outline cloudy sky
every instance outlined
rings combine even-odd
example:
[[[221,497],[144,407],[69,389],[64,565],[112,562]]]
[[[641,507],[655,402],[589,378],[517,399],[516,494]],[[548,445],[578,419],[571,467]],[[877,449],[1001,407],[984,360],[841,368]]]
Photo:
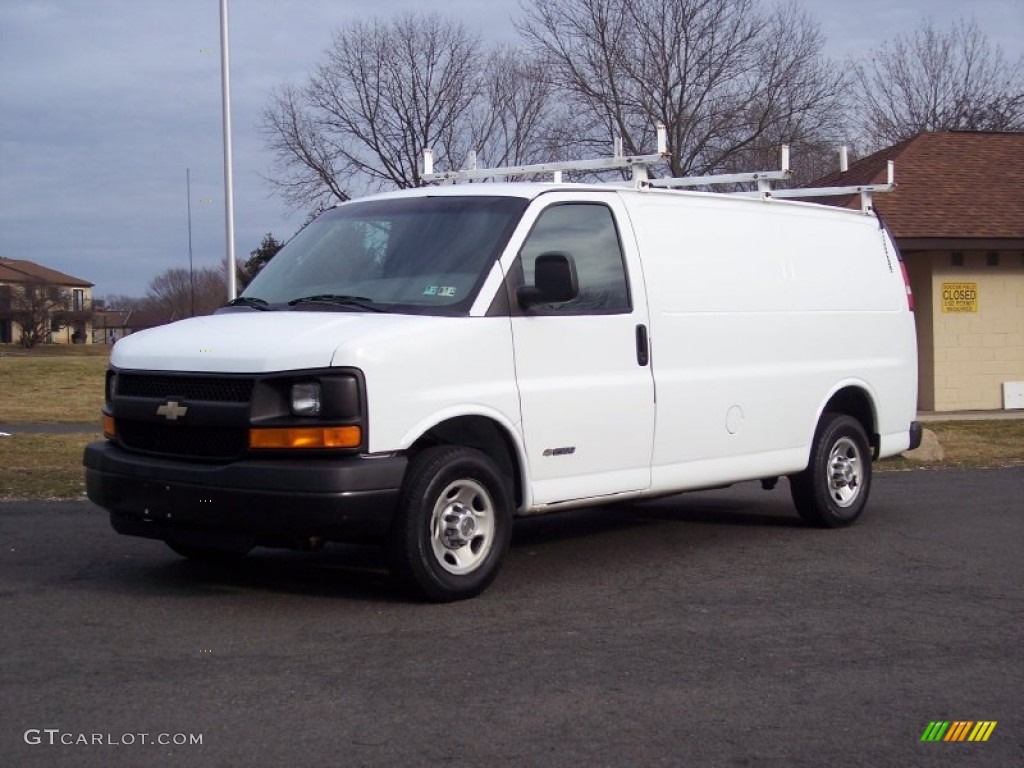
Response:
[[[35,261],[96,283],[95,294],[143,295],[150,278],[169,267],[188,266],[186,168],[191,170],[192,239],[196,267],[214,266],[225,256],[219,38],[219,0],[0,0],[0,256]],[[323,55],[333,29],[351,19],[423,9],[426,4],[404,0],[230,0],[230,35],[236,231],[236,253],[244,259],[267,231],[287,240],[304,220],[303,212],[289,211],[264,180],[273,163],[260,132],[260,116],[274,84],[302,81]],[[965,14],[973,15],[984,32],[1014,58],[1024,52],[1024,0],[863,0],[853,3],[830,0],[803,0],[828,40],[828,53],[837,58],[866,52],[882,41],[914,30],[927,15],[942,29]],[[443,0],[428,7],[460,19],[488,39],[514,39],[509,19],[519,14],[519,0]]]

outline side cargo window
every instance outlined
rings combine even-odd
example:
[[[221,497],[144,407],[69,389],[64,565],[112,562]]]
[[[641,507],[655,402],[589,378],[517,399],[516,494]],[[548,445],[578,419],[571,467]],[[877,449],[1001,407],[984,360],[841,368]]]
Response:
[[[554,205],[542,213],[524,244],[519,256],[525,285],[534,285],[534,267],[537,256],[550,252],[561,252],[569,254],[575,263],[580,294],[574,299],[560,303],[535,305],[534,310],[544,314],[611,314],[628,313],[631,308],[627,280],[618,233],[611,210],[605,205],[597,203],[568,203]]]

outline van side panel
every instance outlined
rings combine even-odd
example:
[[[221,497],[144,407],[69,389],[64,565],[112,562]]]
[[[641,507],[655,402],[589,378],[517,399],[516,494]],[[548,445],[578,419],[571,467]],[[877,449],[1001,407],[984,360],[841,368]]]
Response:
[[[652,361],[656,382],[657,412],[652,490],[692,487],[795,472],[805,467],[816,423],[828,398],[842,386],[860,386],[874,403],[879,433],[906,434],[913,416],[916,387],[914,333],[895,250],[888,254],[882,244],[883,233],[874,217],[819,206],[720,196],[645,191],[624,194],[644,263],[650,310]]]

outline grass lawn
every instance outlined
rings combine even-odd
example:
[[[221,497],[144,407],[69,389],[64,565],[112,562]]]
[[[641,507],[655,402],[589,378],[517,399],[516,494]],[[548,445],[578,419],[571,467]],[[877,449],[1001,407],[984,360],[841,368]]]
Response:
[[[93,344],[42,344],[30,349],[25,348],[18,344],[0,344],[0,358],[5,357],[101,357],[105,359],[109,358],[113,345]]]
[[[896,457],[877,462],[876,468],[881,471],[927,468],[970,467],[995,467],[1024,466],[1024,418],[1019,419],[964,421],[947,421],[925,422],[923,427],[934,431],[945,454],[941,462],[923,463]]]
[[[10,345],[2,345],[0,349],[0,423],[59,422],[88,422],[99,423],[105,376],[110,348],[100,345],[48,345],[29,350]]]

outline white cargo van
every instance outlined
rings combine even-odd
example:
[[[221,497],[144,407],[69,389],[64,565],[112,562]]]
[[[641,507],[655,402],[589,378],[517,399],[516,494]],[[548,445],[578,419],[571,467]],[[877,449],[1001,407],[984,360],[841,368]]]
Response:
[[[104,441],[86,448],[88,498],[108,509],[117,532],[162,540],[189,557],[228,557],[258,545],[308,547],[327,541],[379,540],[389,548],[395,573],[422,597],[441,601],[474,596],[493,580],[509,545],[513,517],[759,480],[768,488],[786,475],[798,513],[814,524],[838,528],[856,520],[869,498],[872,460],[917,446],[915,333],[911,299],[895,245],[876,215],[758,194],[747,196],[656,188],[640,174],[633,185],[501,183],[425,187],[347,202],[324,213],[291,241],[236,300],[220,312],[131,335],[115,345],[107,378]]]

